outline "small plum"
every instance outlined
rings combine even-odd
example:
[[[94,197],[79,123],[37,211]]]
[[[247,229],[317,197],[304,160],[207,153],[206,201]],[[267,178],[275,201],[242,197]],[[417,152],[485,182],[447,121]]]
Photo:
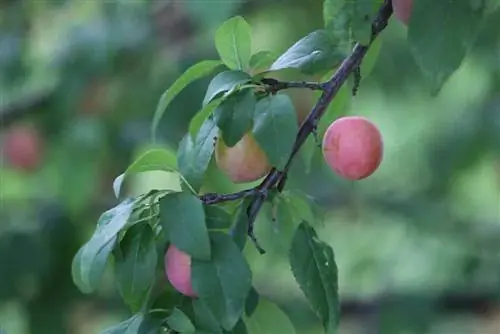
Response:
[[[191,259],[190,255],[180,250],[173,245],[170,245],[165,255],[164,262],[166,275],[168,280],[177,291],[184,295],[191,297],[195,297],[197,296],[192,287],[191,276]]]
[[[235,183],[242,183],[254,181],[266,175],[270,171],[271,166],[265,153],[259,145],[251,133],[246,133],[238,143],[232,147],[228,147],[220,136],[216,141],[215,154],[215,158],[217,166],[221,170]]]
[[[8,129],[3,137],[2,146],[2,155],[10,166],[19,170],[28,172],[36,170],[40,165],[42,158],[42,139],[36,128],[32,126],[22,124],[24,125],[15,125]]]
[[[323,155],[327,163],[336,173],[344,178],[351,180],[361,180],[371,175],[379,166],[382,160],[383,152],[383,143],[381,135],[378,129],[372,122],[365,118],[360,116],[347,116],[335,120],[327,129],[323,139],[322,145]]]
[[[410,19],[413,7],[413,0],[392,0],[393,9],[395,17],[404,24],[408,26]]]

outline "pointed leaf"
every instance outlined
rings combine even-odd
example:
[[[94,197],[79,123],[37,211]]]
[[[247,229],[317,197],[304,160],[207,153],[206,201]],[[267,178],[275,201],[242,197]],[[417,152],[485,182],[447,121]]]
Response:
[[[215,45],[220,57],[227,67],[231,69],[247,70],[250,61],[252,44],[251,28],[247,22],[239,15],[228,20],[221,25],[216,32],[215,37]]]
[[[132,311],[138,311],[145,301],[154,282],[157,260],[158,256],[155,241],[155,235],[149,224],[143,224],[133,225],[126,233],[119,246],[121,256],[115,261],[116,271],[116,277],[120,293],[125,302],[131,307]]]
[[[195,333],[195,328],[193,324],[187,315],[178,308],[174,308],[174,309],[167,319],[167,323],[170,329],[180,333]]]
[[[151,129],[153,140],[156,138],[156,131],[162,117],[168,106],[177,95],[188,85],[192,82],[206,76],[210,75],[218,66],[222,65],[222,62],[218,60],[204,60],[192,66],[188,69],[165,91],[161,97],[154,115]]]
[[[250,72],[252,73],[264,71],[268,69],[277,58],[277,55],[276,55],[270,51],[260,51],[254,54],[253,54],[251,58],[250,59]]]
[[[252,131],[256,140],[266,154],[271,164],[281,171],[285,166],[292,151],[295,140],[298,130],[295,108],[290,98],[284,94],[279,94],[261,99],[255,106],[254,126]]]
[[[257,307],[260,299],[260,296],[254,287],[252,287],[248,294],[245,306],[245,312],[246,316],[250,317],[253,314]]]
[[[250,334],[273,333],[280,333],[295,334],[296,331],[292,323],[286,314],[275,304],[265,299],[261,298],[254,313],[250,317],[246,317],[245,321],[248,333]]]
[[[205,333],[222,334],[222,329],[220,326],[219,322],[212,311],[210,307],[204,300],[200,299],[194,299],[193,302],[193,308],[195,316],[196,327],[204,331],[202,332],[197,330],[196,334]]]
[[[211,251],[209,236],[207,228],[205,224],[205,215],[202,202],[195,196],[186,192],[174,193],[168,194],[160,200],[160,220],[166,234],[171,242],[179,249],[189,254],[194,258],[199,259],[210,259]]]
[[[340,307],[338,291],[338,284],[337,267],[332,248],[325,243],[319,240],[314,229],[305,222],[300,224],[295,233],[290,251],[290,263],[293,275],[310,304],[312,308],[321,320],[325,329],[327,334],[331,334],[336,333],[339,320]]]
[[[236,245],[228,235],[218,232],[211,232],[211,237],[212,257],[211,261],[193,260],[191,265],[192,271],[192,282],[194,291],[196,291],[201,300],[205,301],[223,328],[230,331],[236,324],[243,313],[247,296],[251,288],[252,277],[250,269],[243,255]]]
[[[233,71],[225,71],[220,73],[213,78],[208,87],[203,101],[204,106],[211,102],[214,99],[218,97],[224,93],[228,91],[235,90],[238,86],[252,81],[250,75],[242,71],[236,70]]]
[[[232,147],[238,143],[247,132],[251,130],[253,120],[254,110],[256,103],[256,99],[253,93],[249,88],[232,94],[223,101],[216,109],[214,115],[217,125],[222,132],[222,137],[224,142],[227,146]]]

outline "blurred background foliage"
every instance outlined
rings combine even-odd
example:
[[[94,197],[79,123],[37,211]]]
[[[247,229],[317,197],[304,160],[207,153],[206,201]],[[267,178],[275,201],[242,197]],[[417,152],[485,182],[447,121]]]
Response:
[[[321,26],[322,1],[311,0],[153,1],[28,0],[0,2],[0,283],[0,328],[9,334],[96,333],[129,315],[108,275],[98,293],[82,296],[72,283],[70,273],[71,258],[92,231],[100,213],[115,204],[111,183],[150,143],[150,121],[161,93],[188,67],[201,59],[217,59],[212,36],[218,25],[232,15],[242,14],[253,27],[255,50],[265,49],[280,53],[307,33]],[[385,139],[385,158],[379,170],[369,179],[355,183],[343,181],[327,169],[318,150],[310,174],[298,158],[294,165],[288,187],[309,193],[319,205],[326,218],[317,232],[334,248],[338,262],[342,307],[341,334],[390,333],[500,333],[500,114],[500,10],[490,16],[469,56],[436,98],[431,96],[414,62],[406,40],[406,28],[393,18],[381,38],[382,48],[374,69],[344,113],[369,116],[380,128]],[[287,267],[286,247],[292,228],[273,224],[264,210],[257,223],[257,233],[269,254],[260,257],[252,246],[245,249],[254,272],[257,290],[278,304],[292,319],[298,333],[321,333],[321,326],[308,308]],[[209,78],[195,83],[175,99],[162,120],[159,145],[176,149],[192,115],[198,110]],[[206,190],[225,192],[248,186],[234,186],[213,167],[207,177]],[[154,174],[135,179],[130,185],[134,193],[162,181],[162,175]],[[304,116],[313,104],[310,93],[293,91],[298,112]]]

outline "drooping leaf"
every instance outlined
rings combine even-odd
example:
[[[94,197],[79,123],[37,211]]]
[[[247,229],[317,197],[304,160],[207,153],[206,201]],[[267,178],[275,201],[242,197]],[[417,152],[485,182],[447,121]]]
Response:
[[[192,271],[192,282],[194,291],[196,291],[201,300],[205,301],[217,320],[225,330],[231,330],[236,324],[243,313],[245,306],[246,298],[251,288],[252,277],[250,269],[243,255],[236,245],[228,235],[218,232],[211,232],[211,238],[212,256],[211,261],[193,260],[191,265]]]
[[[177,156],[178,160],[179,171],[194,190],[197,191],[201,188],[205,175],[214,152],[215,140],[218,133],[218,128],[213,118],[210,117],[205,120],[195,138],[194,140],[189,133],[186,134],[179,145]]]
[[[278,94],[276,95],[267,97],[260,100],[255,107],[254,125],[252,131],[256,140],[266,154],[271,164],[275,167],[280,170],[284,168],[291,153],[298,130],[295,108],[290,98],[284,94]]]
[[[196,259],[210,259],[211,253],[211,249],[209,236],[205,221],[205,215],[202,202],[193,194],[186,192],[174,193],[168,194],[160,200],[160,220],[162,225],[169,240],[179,249],[189,254]]]
[[[192,82],[206,76],[210,75],[218,67],[223,63],[218,60],[204,60],[192,66],[188,69],[165,91],[161,97],[154,115],[151,128],[153,141],[156,137],[156,132],[160,121],[167,108],[172,101],[182,90]]]
[[[232,71],[225,71],[220,73],[213,78],[210,83],[207,89],[203,102],[204,107],[214,99],[226,92],[234,90],[240,85],[251,82],[251,78],[249,74],[239,70],[234,70]]]
[[[290,68],[295,68],[300,70],[306,74],[314,74],[329,70],[333,68],[340,63],[347,54],[346,50],[342,48],[334,38],[325,30],[317,30],[304,37],[297,42],[286,51],[271,65],[270,70],[275,71]]]
[[[115,260],[117,283],[121,296],[133,311],[138,311],[145,301],[154,282],[156,265],[158,256],[155,241],[155,235],[149,224],[136,224],[128,230],[119,245],[121,257]]]
[[[166,321],[170,329],[180,333],[190,334],[194,333],[196,329],[191,321],[187,315],[178,308],[174,308],[174,309],[168,317]]]
[[[327,334],[336,334],[339,321],[340,306],[338,291],[338,272],[332,248],[325,243],[319,240],[315,231],[308,223],[303,222],[298,227],[293,238],[289,256],[292,272],[301,289],[308,300],[312,308],[321,320]]]
[[[219,207],[212,205],[205,205],[204,207],[206,219],[206,223],[209,230],[213,230],[228,229],[231,227],[232,222],[232,218],[230,214],[223,209]]]
[[[122,186],[127,177],[131,175],[149,171],[177,171],[177,159],[175,153],[166,149],[159,149],[155,148],[147,151],[139,157],[128,167],[126,171],[114,180],[113,185],[114,192],[116,197],[119,198],[120,196]]]
[[[254,74],[263,71],[267,70],[277,58],[277,55],[276,55],[270,51],[260,51],[254,54],[253,54],[251,58],[250,59],[250,73]]]
[[[88,293],[92,292],[97,288],[102,276],[109,256],[115,246],[117,238],[117,234],[124,228],[132,211],[136,200],[126,199],[118,205],[102,214],[97,224],[96,230],[89,241],[78,251],[73,260],[72,265],[72,278],[77,287],[84,293]]]
[[[411,18],[408,27],[408,41],[416,61],[429,84],[431,93],[437,94],[445,82],[459,67],[469,49],[475,40],[477,33],[481,26],[485,7],[484,1],[459,0],[452,1],[414,0]]]
[[[236,16],[224,22],[217,30],[215,36],[215,45],[220,57],[227,67],[231,69],[236,69],[246,71],[248,68],[251,55],[252,43],[251,28],[242,16]]]
[[[261,298],[254,312],[251,316],[245,318],[246,327],[249,334],[272,333],[280,333],[295,334],[296,330],[286,314],[275,304],[265,299]]]
[[[227,146],[232,147],[237,144],[246,133],[251,130],[253,120],[254,110],[256,103],[256,99],[251,89],[246,89],[232,94],[223,101],[216,109],[214,114],[217,125],[221,131],[223,140]]]

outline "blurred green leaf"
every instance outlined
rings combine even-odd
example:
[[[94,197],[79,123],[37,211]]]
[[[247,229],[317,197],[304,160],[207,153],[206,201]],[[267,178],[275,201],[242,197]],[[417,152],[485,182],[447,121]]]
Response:
[[[331,69],[340,63],[346,55],[345,50],[341,49],[338,41],[334,40],[326,30],[316,30],[298,41],[286,51],[271,65],[270,70],[275,71],[290,68],[295,68],[300,70],[306,74],[316,74]]]
[[[188,132],[180,142],[177,154],[179,171],[194,190],[197,191],[201,188],[214,151],[215,143],[219,130],[213,118],[209,116],[204,122],[201,127],[194,140]]]
[[[158,256],[155,241],[155,235],[149,224],[143,223],[134,225],[126,233],[119,245],[120,256],[115,259],[116,277],[119,290],[123,299],[131,308],[134,313],[140,310],[145,301],[154,282],[157,260]]]
[[[250,71],[251,73],[256,72],[260,72],[268,69],[277,58],[277,55],[270,51],[266,51],[262,50],[252,55],[250,59]]]
[[[246,317],[245,321],[247,328],[248,334],[275,333],[281,333],[294,334],[296,331],[292,323],[284,312],[275,304],[265,299],[261,298],[254,313],[250,317]]]
[[[248,70],[249,63],[251,55],[252,41],[251,28],[242,16],[236,16],[224,22],[217,30],[215,36],[215,45],[220,57],[227,67],[231,69]]]
[[[337,118],[344,116],[348,112],[350,104],[352,97],[351,92],[348,85],[343,85],[337,93],[335,97],[328,107],[324,114],[321,118],[318,127],[318,134],[321,139],[328,128]]]
[[[252,316],[258,305],[259,304],[260,296],[254,287],[252,287],[249,292],[246,300],[245,309],[245,313],[247,317],[248,317]]]
[[[234,224],[231,229],[230,234],[236,244],[241,251],[243,250],[246,244],[248,232],[248,224],[249,224],[247,211],[248,207],[251,202],[251,199],[246,199],[236,208],[234,216]]]
[[[285,166],[293,148],[298,129],[296,112],[292,101],[286,94],[278,94],[276,95],[267,97],[259,100],[255,107],[254,125],[252,131],[256,140],[266,154],[271,164],[281,171]]]
[[[230,332],[227,333],[234,334],[248,334],[248,331],[246,326],[243,320],[241,318]]]
[[[204,208],[206,219],[206,223],[209,230],[213,229],[217,230],[222,229],[229,229],[232,224],[232,218],[230,214],[223,209],[219,207],[212,205],[205,205]]]
[[[195,259],[201,259],[208,260],[211,256],[211,249],[209,236],[205,221],[205,215],[202,202],[193,194],[186,192],[174,193],[168,194],[160,199],[160,220],[162,225],[169,240],[179,249],[189,254]]]
[[[308,174],[310,173],[311,169],[312,160],[316,151],[320,149],[320,148],[313,135],[311,133],[302,146],[299,152],[300,155],[304,164],[305,169],[305,173]]]
[[[216,318],[211,308],[204,299],[194,299],[193,302],[193,307],[195,315],[195,319],[196,327],[204,331],[209,331],[206,333],[222,334],[222,330],[217,319]],[[198,334],[199,331],[195,332]]]
[[[312,308],[321,320],[326,331],[329,334],[337,333],[337,327],[339,322],[340,306],[338,291],[338,271],[332,248],[325,243],[319,240],[315,231],[307,222],[303,222],[298,227],[293,238],[290,253],[290,263],[293,275],[310,304]]]
[[[408,29],[408,41],[416,61],[429,84],[431,93],[436,94],[440,91],[442,86],[447,80],[460,66],[467,52],[472,45],[481,26],[486,4],[482,1],[476,1],[476,6],[469,0],[445,1],[422,0],[414,2]]]
[[[207,119],[211,116],[213,112],[221,102],[223,99],[214,99],[195,114],[195,115],[191,120],[189,124],[189,133],[194,140],[201,128]]]
[[[122,322],[103,331],[101,334],[134,334],[141,333],[140,329],[141,325],[144,320],[144,315],[140,313],[137,313],[130,318]]]
[[[188,85],[192,82],[206,76],[210,75],[218,66],[222,65],[222,62],[218,60],[204,60],[190,67],[165,91],[161,97],[154,115],[151,128],[153,142],[156,138],[156,131],[163,115],[169,105],[176,96]]]
[[[254,109],[257,102],[252,90],[246,89],[232,94],[222,101],[216,109],[214,115],[217,125],[222,133],[222,139],[227,146],[232,147],[236,145],[247,132],[251,130],[253,121]]]
[[[193,324],[187,315],[178,308],[174,308],[172,312],[168,317],[166,321],[170,329],[180,333],[190,334],[195,332],[195,328]]]
[[[133,174],[150,171],[177,171],[177,158],[174,152],[164,149],[151,149],[146,152],[137,159],[128,167],[126,171],[115,179],[113,183],[113,187],[115,195],[118,199],[120,196],[121,188],[123,183],[127,177]]]
[[[228,91],[233,91],[240,85],[251,82],[251,76],[243,71],[235,70],[233,71],[225,71],[220,73],[213,78],[209,84],[203,100],[203,104],[204,106],[211,102],[215,98]]]
[[[135,204],[135,200],[126,199],[114,208],[109,210],[102,215],[99,220],[95,231],[91,238],[78,252],[75,256],[72,263],[72,273],[73,281],[83,293],[89,293],[94,291],[99,283],[104,271],[108,258],[116,243],[118,233],[125,227]]]
[[[218,321],[224,329],[230,330],[236,325],[244,310],[246,299],[251,287],[252,279],[251,272],[247,262],[238,247],[228,235],[218,232],[210,232],[211,237],[212,257],[210,261],[205,261],[193,259],[191,266],[192,270],[192,282],[194,291],[196,291],[200,299],[206,302]]]
[[[369,76],[373,69],[378,59],[379,54],[382,47],[382,39],[380,38],[376,38],[372,43],[365,56],[362,62],[360,67],[361,71],[362,79],[366,79]]]

